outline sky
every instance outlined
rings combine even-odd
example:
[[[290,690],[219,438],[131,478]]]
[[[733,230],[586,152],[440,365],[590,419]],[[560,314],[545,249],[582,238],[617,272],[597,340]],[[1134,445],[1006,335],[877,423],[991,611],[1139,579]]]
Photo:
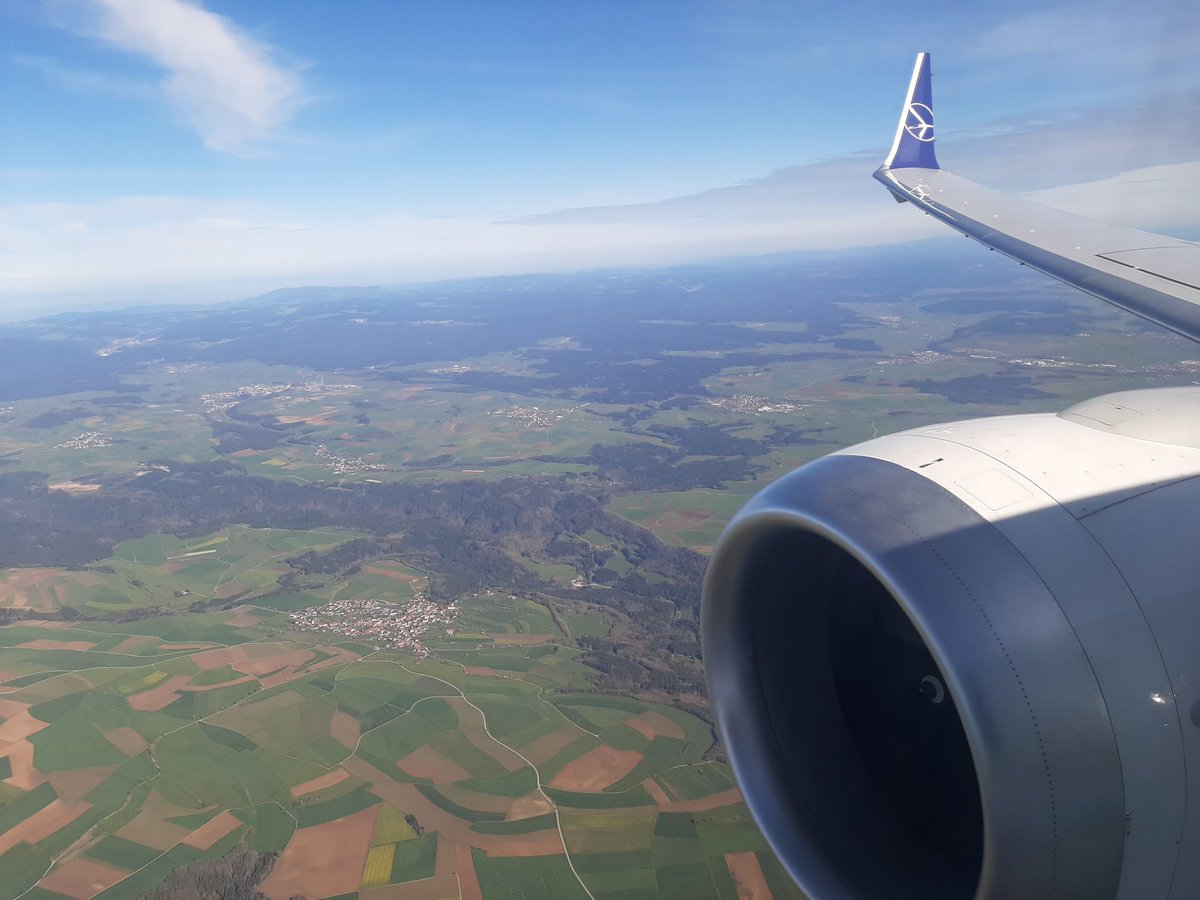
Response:
[[[948,0],[911,4],[790,0],[444,0],[438,3],[297,0],[0,0],[0,318],[74,307],[227,300],[302,284],[392,284],[480,275],[658,265],[769,253],[869,246],[927,239],[937,228],[891,200],[870,177],[890,143],[916,50],[931,51],[941,165],[984,183],[1115,222],[1190,236],[1200,233],[1199,5],[1192,0],[966,3]]]

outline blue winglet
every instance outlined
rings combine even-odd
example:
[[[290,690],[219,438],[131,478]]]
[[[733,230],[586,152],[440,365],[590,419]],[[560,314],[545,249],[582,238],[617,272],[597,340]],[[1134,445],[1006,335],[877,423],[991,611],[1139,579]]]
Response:
[[[930,58],[927,52],[918,53],[905,102],[891,150],[882,168],[939,168],[935,153],[935,139],[931,89]]]

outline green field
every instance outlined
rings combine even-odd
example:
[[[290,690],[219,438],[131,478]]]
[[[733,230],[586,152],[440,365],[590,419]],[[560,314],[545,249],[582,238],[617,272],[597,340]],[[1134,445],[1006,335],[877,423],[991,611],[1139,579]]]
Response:
[[[206,602],[230,597],[271,593],[277,586],[277,579],[288,571],[285,558],[305,550],[326,550],[362,534],[332,529],[293,531],[236,526],[195,539],[182,539],[159,534],[118,543],[111,557],[97,562],[80,571],[39,570],[40,577],[16,590],[6,590],[0,579],[0,607],[16,605],[44,612],[55,612],[65,604],[85,614],[100,615],[151,606],[185,607],[198,601]],[[406,582],[387,580],[395,585],[406,586]]]
[[[482,850],[473,850],[472,855],[476,872],[485,897],[503,900],[559,900],[563,898],[583,898],[587,896],[563,856],[550,856],[519,858],[488,857]]]
[[[730,485],[725,490],[700,489],[683,492],[645,492],[628,494],[615,498],[607,508],[613,512],[650,529],[668,545],[698,548],[711,547],[727,523],[759,485],[754,485],[749,489],[738,490],[738,485]]]
[[[594,863],[609,854],[640,853],[625,869],[604,868],[584,875],[596,891],[654,891],[656,872],[727,848],[760,850],[765,846],[746,816],[657,814],[652,796],[637,782],[651,776],[671,799],[700,799],[730,788],[727,770],[699,760],[710,739],[707,724],[667,706],[603,694],[554,690],[588,685],[576,650],[559,644],[449,646],[421,660],[395,652],[373,653],[359,643],[347,658],[313,638],[280,640],[280,613],[246,606],[252,617],[236,610],[158,616],[124,624],[92,622],[51,629],[26,624],[0,630],[0,645],[12,661],[7,700],[28,705],[39,726],[29,737],[33,767],[86,791],[90,810],[35,847],[16,847],[0,863],[25,889],[42,877],[51,857],[94,827],[85,857],[139,873],[128,883],[147,891],[179,864],[237,848],[283,851],[298,829],[327,827],[361,811],[379,807],[363,884],[383,886],[432,876],[439,831],[415,819],[390,792],[405,785],[442,814],[490,839],[541,839],[556,826],[558,806],[571,851]],[[646,754],[642,763],[606,791],[539,790],[534,771],[506,747],[531,752],[573,721],[602,737],[580,732],[538,765],[543,782],[602,741],[619,750]],[[477,855],[484,891],[526,890],[537,896],[568,896],[580,890],[563,857],[508,858]],[[545,606],[509,597],[478,595],[469,603],[470,614],[500,635],[542,634],[555,627]],[[222,809],[231,811],[238,826],[204,852],[183,844],[165,853],[115,833],[144,815],[158,815],[175,840],[210,825]],[[56,801],[51,784],[24,791],[0,784],[0,831],[14,827]],[[654,712],[686,737],[649,739],[627,722]],[[302,665],[278,684],[260,686],[279,667],[275,659],[339,662],[309,673]],[[173,538],[124,548],[141,559],[174,552]],[[530,802],[530,812],[510,821],[508,810]],[[18,773],[13,760],[3,757],[7,777]],[[409,775],[396,764],[402,758],[417,775]],[[373,767],[359,772],[355,758]]]

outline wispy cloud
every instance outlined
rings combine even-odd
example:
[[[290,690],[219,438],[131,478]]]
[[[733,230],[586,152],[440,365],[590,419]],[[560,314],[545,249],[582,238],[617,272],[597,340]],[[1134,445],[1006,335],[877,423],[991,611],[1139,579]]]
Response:
[[[72,29],[146,59],[166,72],[159,88],[181,124],[196,131],[210,149],[244,154],[256,150],[290,120],[304,101],[303,85],[295,68],[280,63],[273,48],[245,33],[227,18],[185,0],[76,0],[58,8],[68,15]]]
[[[1149,0],[1135,8],[1117,0],[1094,2],[1071,4],[1016,13],[980,30],[973,40],[964,43],[963,50],[972,61],[984,64],[999,63],[1034,68],[1036,72],[1070,72],[1087,77],[1117,74],[1134,82],[1144,82],[1157,91],[1198,85],[1194,36],[1200,24],[1200,6],[1178,0]],[[1047,46],[1055,48],[1053,53],[1046,53]]]
[[[16,64],[35,72],[47,81],[66,91],[93,95],[98,94],[125,99],[146,100],[154,99],[156,93],[153,85],[143,80],[66,64],[54,59],[42,56],[18,54],[12,58]]]

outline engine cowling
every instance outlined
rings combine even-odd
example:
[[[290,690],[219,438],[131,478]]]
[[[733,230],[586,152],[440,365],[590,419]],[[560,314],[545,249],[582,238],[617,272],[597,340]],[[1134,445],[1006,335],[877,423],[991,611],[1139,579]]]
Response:
[[[1200,896],[1200,778],[1200,728],[1200,388],[1176,388],[1107,395],[1055,414],[1011,416],[919,429],[875,440],[807,464],[759,493],[732,521],[713,553],[705,583],[702,624],[705,663],[718,727],[747,802],[780,858],[811,898],[1178,898]]]

